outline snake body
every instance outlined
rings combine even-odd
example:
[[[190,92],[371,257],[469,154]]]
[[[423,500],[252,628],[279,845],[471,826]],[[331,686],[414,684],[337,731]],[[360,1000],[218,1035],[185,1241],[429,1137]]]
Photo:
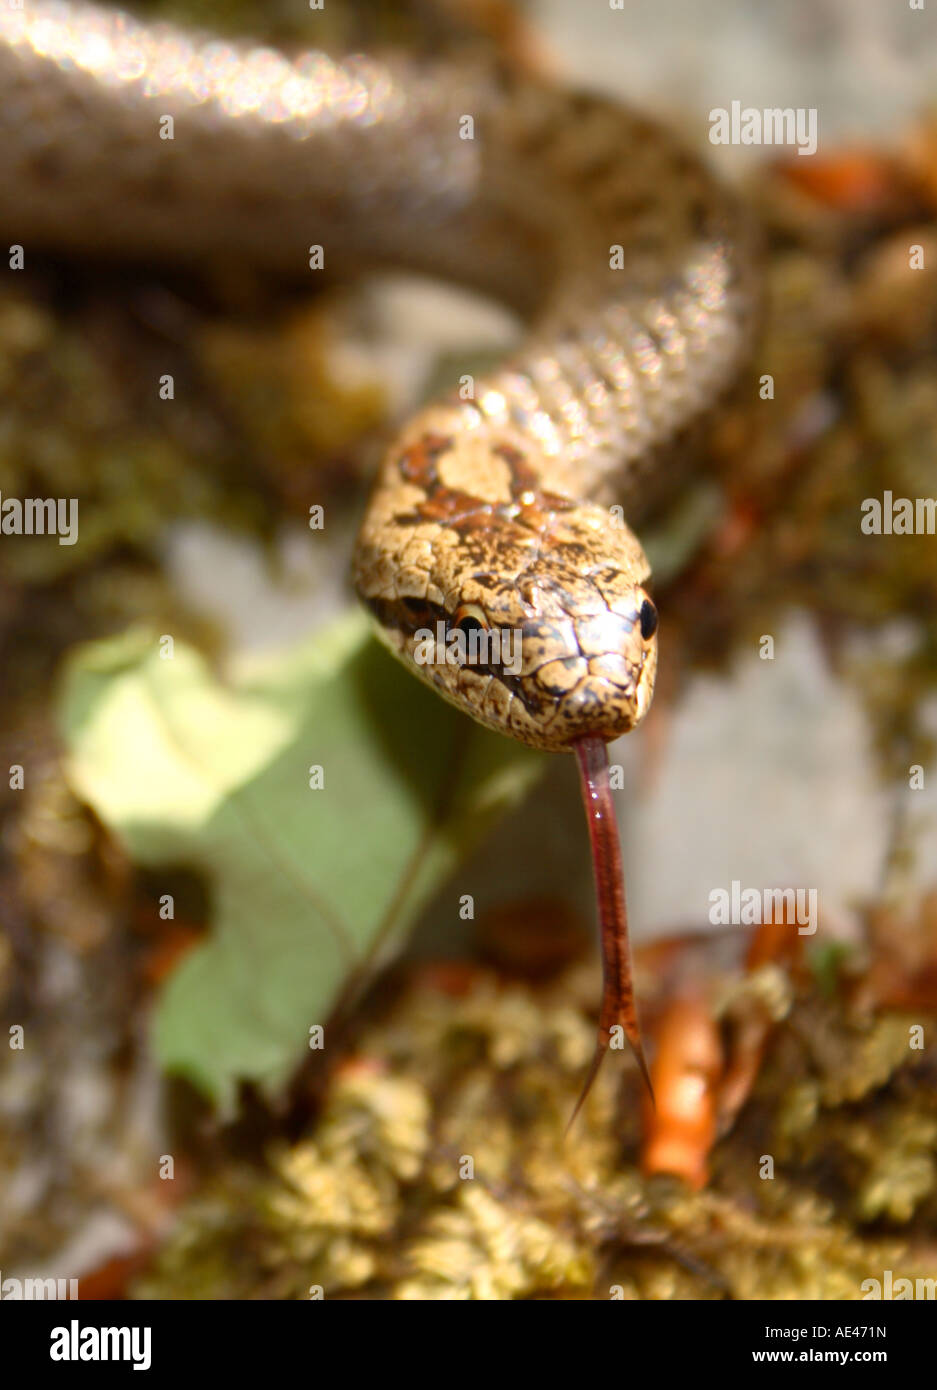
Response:
[[[581,737],[613,738],[639,722],[651,700],[656,662],[656,612],[644,589],[649,569],[639,542],[608,506],[653,484],[734,380],[749,340],[754,298],[752,244],[734,202],[698,161],[655,124],[606,99],[479,67],[309,52],[291,59],[268,48],[212,40],[87,4],[27,2],[22,9],[0,8],[0,229],[15,242],[109,258],[133,257],[307,274],[315,246],[326,268],[342,274],[382,265],[409,267],[453,279],[502,299],[529,323],[529,333],[510,361],[409,420],[386,454],[353,559],[355,585],[385,643],[422,678],[479,721],[536,747],[566,751]],[[514,638],[453,661],[441,650],[455,632]]]

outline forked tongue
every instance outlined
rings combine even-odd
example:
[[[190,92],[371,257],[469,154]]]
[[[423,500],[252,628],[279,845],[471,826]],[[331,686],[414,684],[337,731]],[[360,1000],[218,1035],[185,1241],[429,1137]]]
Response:
[[[589,1093],[610,1044],[612,1028],[620,1027],[634,1054],[653,1103],[654,1096],[643,1049],[635,1002],[620,844],[610,783],[606,742],[598,737],[585,737],[576,741],[574,746],[579,766],[582,791],[590,837],[600,930],[603,973],[603,989],[596,1048],[581,1092],[566,1128],[567,1134]]]

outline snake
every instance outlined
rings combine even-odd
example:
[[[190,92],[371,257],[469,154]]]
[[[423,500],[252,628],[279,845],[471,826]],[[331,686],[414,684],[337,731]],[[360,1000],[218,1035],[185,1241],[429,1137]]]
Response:
[[[738,379],[750,350],[759,294],[755,235],[736,195],[662,125],[618,101],[495,62],[311,50],[291,56],[250,41],[219,39],[92,4],[29,0],[0,7],[0,226],[20,246],[82,256],[307,278],[352,276],[389,266],[455,282],[503,303],[525,325],[520,343],[499,363],[416,411],[395,433],[378,472],[352,558],[353,582],[383,644],[420,679],[479,723],[537,749],[577,754],[591,833],[603,945],[603,995],[596,1052],[580,1104],[617,1025],[623,1030],[648,1078],[635,1007],[618,841],[607,780],[606,744],[638,725],[651,704],[657,661],[657,617],[646,554],[624,514],[639,514],[654,493],[675,488],[698,451],[700,433]]]

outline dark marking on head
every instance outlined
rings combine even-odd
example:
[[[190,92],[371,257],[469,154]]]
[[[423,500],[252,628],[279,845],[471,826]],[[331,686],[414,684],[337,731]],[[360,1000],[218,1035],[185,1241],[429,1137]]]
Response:
[[[443,605],[407,597],[397,600],[374,598],[363,599],[365,604],[382,628],[399,631],[407,637],[415,637],[420,630],[428,629],[435,638],[439,621],[445,625],[446,638],[458,628],[467,639],[472,632],[484,629],[485,624],[463,611],[450,614]],[[551,695],[531,676],[525,676],[506,671],[502,663],[472,662],[468,665],[476,674],[493,676],[522,702],[530,715],[537,717],[551,702]],[[434,671],[430,677],[436,685],[446,685],[439,673]]]
[[[439,434],[424,434],[403,452],[398,461],[398,468],[403,479],[429,491],[438,485],[437,463],[441,455],[453,446],[453,437]]]
[[[397,462],[402,479],[423,489],[425,496],[412,510],[397,517],[398,524],[409,525],[430,522],[448,527],[463,537],[498,530],[500,543],[526,545],[531,535],[541,536],[551,528],[557,516],[574,510],[578,505],[574,498],[541,489],[538,472],[522,450],[507,442],[494,443],[492,451],[508,465],[510,502],[492,503],[460,489],[448,487],[440,477],[438,465],[441,457],[456,444],[451,436],[428,433],[403,451]]]

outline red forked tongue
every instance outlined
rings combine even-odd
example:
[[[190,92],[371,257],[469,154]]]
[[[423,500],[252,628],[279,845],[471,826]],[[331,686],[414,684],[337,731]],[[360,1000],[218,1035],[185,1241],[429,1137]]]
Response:
[[[566,1128],[567,1134],[591,1088],[610,1043],[612,1028],[620,1026],[631,1047],[653,1102],[654,1097],[643,1049],[635,1004],[620,844],[610,784],[606,742],[599,737],[585,737],[576,741],[574,746],[579,766],[582,790],[589,831],[598,906],[603,970],[603,992],[595,1052],[581,1092]]]

